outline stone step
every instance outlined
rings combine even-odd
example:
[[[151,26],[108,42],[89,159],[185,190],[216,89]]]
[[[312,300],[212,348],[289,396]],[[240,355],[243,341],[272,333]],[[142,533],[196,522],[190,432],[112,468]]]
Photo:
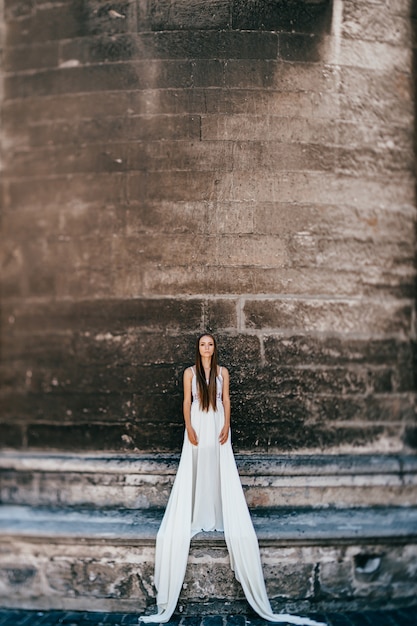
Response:
[[[249,506],[259,508],[270,507],[377,506],[381,505],[406,506],[414,504],[417,485],[417,457],[413,455],[388,454],[384,455],[340,455],[288,456],[235,455],[242,483]],[[74,455],[68,454],[4,452],[0,459],[0,501],[9,504],[50,505],[86,505],[100,507],[144,508],[165,507],[177,468],[179,456],[175,455]]]
[[[163,510],[101,509],[15,506],[3,505],[0,509],[0,602],[1,606],[41,609],[93,610],[126,612],[152,610],[155,592],[152,584],[155,536]],[[414,602],[417,592],[417,507],[386,507],[329,509],[310,508],[286,509],[273,508],[253,511],[254,525],[258,535],[268,593],[275,611],[286,610],[302,612],[355,609],[364,607],[406,605]],[[185,613],[224,612],[248,612],[241,588],[230,569],[223,533],[201,533],[192,540],[187,571],[178,609]]]

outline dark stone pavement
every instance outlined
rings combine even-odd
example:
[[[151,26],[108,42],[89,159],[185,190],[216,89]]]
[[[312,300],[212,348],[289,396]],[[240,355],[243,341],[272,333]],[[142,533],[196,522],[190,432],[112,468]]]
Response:
[[[138,615],[133,614],[62,611],[25,611],[5,609],[0,609],[0,626],[131,626],[138,623]],[[373,610],[339,613],[329,613],[310,615],[314,619],[326,621],[329,626],[417,626],[417,605],[413,607],[391,610]],[[271,623],[257,617],[238,615],[223,616],[215,615],[207,615],[203,616],[182,616],[174,617],[167,626],[267,626]]]

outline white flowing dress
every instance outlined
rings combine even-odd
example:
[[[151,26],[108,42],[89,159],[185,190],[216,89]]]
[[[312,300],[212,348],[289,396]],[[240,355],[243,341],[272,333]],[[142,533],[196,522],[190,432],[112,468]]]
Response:
[[[232,568],[237,579],[241,584],[248,602],[261,617],[269,621],[309,626],[324,625],[313,620],[292,615],[272,613],[265,587],[257,539],[242,488],[231,445],[230,431],[227,443],[219,444],[219,435],[224,423],[224,409],[222,401],[223,382],[221,368],[216,380],[217,390],[217,410],[202,411],[199,403],[195,372],[193,367],[191,423],[197,434],[198,446],[191,445],[186,430],[179,466],[162,522],[157,535],[155,562],[155,586],[157,590],[158,613],[139,617],[140,621],[147,623],[164,623],[169,621],[176,607],[186,570],[191,538],[200,531],[223,530]]]

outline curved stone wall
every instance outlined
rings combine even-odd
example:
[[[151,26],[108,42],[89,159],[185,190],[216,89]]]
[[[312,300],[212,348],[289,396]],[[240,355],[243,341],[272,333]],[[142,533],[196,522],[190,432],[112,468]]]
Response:
[[[25,449],[156,451],[178,450],[182,438],[181,377],[183,368],[192,361],[195,335],[206,328],[218,334],[223,363],[231,368],[235,449],[245,452],[383,452],[415,449],[413,352],[414,288],[414,157],[413,153],[412,12],[409,0],[382,2],[347,0],[252,2],[245,0],[138,0],[110,2],[91,0],[5,0],[4,24],[2,268],[3,324],[1,445]]]

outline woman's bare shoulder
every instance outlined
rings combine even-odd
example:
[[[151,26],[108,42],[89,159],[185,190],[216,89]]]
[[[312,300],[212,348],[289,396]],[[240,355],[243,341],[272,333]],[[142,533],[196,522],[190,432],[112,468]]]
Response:
[[[191,380],[193,376],[193,370],[191,366],[188,366],[184,371],[184,380]]]
[[[228,376],[229,374],[229,373],[228,369],[224,366],[219,366],[219,373],[221,373],[224,377],[224,375]]]

